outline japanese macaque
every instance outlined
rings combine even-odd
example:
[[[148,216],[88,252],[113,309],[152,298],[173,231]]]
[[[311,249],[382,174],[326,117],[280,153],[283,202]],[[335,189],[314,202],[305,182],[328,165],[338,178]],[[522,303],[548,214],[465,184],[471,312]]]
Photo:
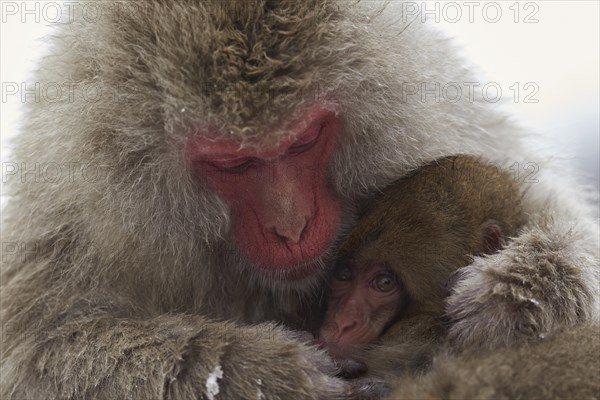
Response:
[[[334,255],[358,207],[390,183],[433,160],[453,154],[473,154],[502,166],[534,164],[539,167],[538,182],[522,201],[530,221],[502,251],[489,258],[475,258],[448,300],[449,334],[455,347],[498,347],[563,327],[576,325],[597,316],[598,247],[593,209],[572,180],[549,179],[554,168],[533,157],[520,142],[525,132],[479,97],[480,91],[452,101],[424,98],[414,90],[424,83],[476,82],[446,38],[410,15],[402,2],[319,0],[234,1],[152,0],[135,2],[78,2],[70,5],[70,22],[55,26],[48,53],[32,79],[42,87],[66,84],[52,96],[31,96],[11,160],[5,160],[8,202],[2,214],[2,265],[0,308],[3,332],[0,389],[1,399],[92,398],[322,399],[363,397],[366,386],[337,377],[326,352],[298,339],[297,331],[317,329],[318,303]]]
[[[600,395],[600,327],[597,323],[553,332],[549,335],[531,339],[519,347],[457,353],[448,344],[444,300],[461,281],[460,268],[468,264],[474,255],[490,255],[499,251],[527,220],[521,206],[522,193],[511,175],[472,157],[456,156],[437,160],[389,186],[372,201],[341,247],[341,259],[332,274],[325,316],[318,340],[335,356],[344,376],[355,377],[365,373],[391,385],[388,389],[389,399],[461,399],[566,398],[597,399]],[[383,384],[380,393],[388,393]],[[534,304],[538,301],[533,298],[528,301]]]
[[[452,273],[472,262],[474,255],[494,254],[504,246],[507,237],[516,235],[518,230],[528,221],[521,204],[522,195],[519,183],[508,173],[470,156],[455,156],[441,159],[419,169],[389,186],[372,201],[341,247],[340,260],[334,270],[327,297],[326,311],[319,337],[334,355],[354,354],[362,347],[375,341],[400,318],[402,323],[392,328],[401,343],[393,344],[406,347],[408,351],[401,359],[389,358],[397,367],[402,360],[407,364],[422,360],[421,348],[431,351],[444,337],[444,300],[448,293],[448,283]],[[416,340],[420,345],[407,337],[414,334]]]

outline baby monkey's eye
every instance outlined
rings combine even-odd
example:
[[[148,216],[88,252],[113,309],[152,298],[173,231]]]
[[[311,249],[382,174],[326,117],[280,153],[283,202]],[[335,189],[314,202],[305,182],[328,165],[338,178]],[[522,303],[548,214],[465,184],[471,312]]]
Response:
[[[348,281],[352,279],[352,272],[350,268],[346,265],[343,265],[336,267],[334,271],[334,278],[341,281]]]
[[[376,289],[381,292],[388,292],[394,289],[396,285],[396,281],[394,277],[389,273],[381,273],[375,277],[373,282]]]

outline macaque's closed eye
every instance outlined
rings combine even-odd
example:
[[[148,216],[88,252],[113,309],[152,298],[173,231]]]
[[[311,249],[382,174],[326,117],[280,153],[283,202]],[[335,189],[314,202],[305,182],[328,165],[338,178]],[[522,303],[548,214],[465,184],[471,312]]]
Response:
[[[323,126],[323,124],[321,124],[315,129],[314,134],[310,134],[306,137],[305,137],[291,145],[288,150],[287,154],[291,155],[295,155],[300,154],[310,149],[316,144],[320,137]]]
[[[244,157],[240,158],[219,160],[215,160],[206,162],[211,166],[222,172],[235,174],[238,173],[242,173],[251,168],[262,164],[268,162],[254,157]],[[290,146],[286,154],[291,156],[303,153],[313,147],[318,141],[324,124],[320,124],[313,128],[313,132],[312,132],[298,140]]]
[[[258,164],[259,160],[252,158],[243,158],[239,159],[228,160],[218,161],[214,161],[207,163],[220,171],[228,173],[241,173],[254,166]]]

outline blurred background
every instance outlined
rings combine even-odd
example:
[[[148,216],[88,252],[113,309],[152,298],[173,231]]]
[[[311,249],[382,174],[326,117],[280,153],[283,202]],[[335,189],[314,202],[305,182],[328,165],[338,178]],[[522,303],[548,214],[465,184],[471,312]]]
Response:
[[[584,180],[598,188],[599,173],[600,99],[600,42],[600,2],[596,1],[552,1],[442,1],[408,2],[406,11],[420,20],[420,14],[426,14],[429,23],[437,25],[462,45],[467,56],[482,72],[481,82],[495,82],[502,90],[503,105],[525,125],[541,136],[543,147],[553,156],[566,160],[575,167]],[[37,1],[18,2],[2,0],[0,4],[2,12],[0,30],[0,80],[2,84],[2,99],[0,112],[1,156],[3,162],[10,162],[10,138],[18,134],[19,124],[23,117],[20,96],[9,95],[7,91],[11,84],[27,82],[37,59],[44,53],[44,36],[51,32],[54,16],[51,5],[63,2]],[[30,12],[23,12],[24,3]]]
[[[469,59],[480,68],[488,82],[497,82],[503,91],[504,107],[523,124],[541,136],[534,140],[542,140],[542,147],[555,157],[567,160],[578,172],[584,181],[598,188],[600,164],[599,160],[600,112],[600,1],[515,1],[475,2],[478,6],[472,10],[473,22],[469,21],[467,2],[441,2],[439,26],[455,38],[463,47]],[[462,16],[458,22],[451,22],[456,19],[452,3],[460,5]],[[429,10],[435,10],[432,2],[424,2]],[[435,23],[435,11],[428,19],[428,23]],[[501,16],[496,16],[497,9],[501,11]],[[519,90],[518,101],[514,96]]]

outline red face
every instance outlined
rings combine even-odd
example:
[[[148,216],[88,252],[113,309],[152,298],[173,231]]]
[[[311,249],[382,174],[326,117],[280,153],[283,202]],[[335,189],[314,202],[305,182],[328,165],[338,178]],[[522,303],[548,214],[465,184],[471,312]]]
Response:
[[[289,135],[276,145],[268,148],[240,148],[239,142],[227,140],[213,140],[202,136],[194,138],[189,147],[197,173],[207,179],[209,185],[228,202],[232,210],[234,234],[241,250],[254,265],[267,272],[285,272],[290,279],[298,279],[311,272],[311,262],[323,254],[331,245],[337,234],[340,216],[339,201],[327,183],[326,168],[341,130],[341,124],[334,112],[316,107],[306,114],[304,118],[288,127]]]
[[[342,265],[336,268],[333,279],[331,283],[326,314],[320,333],[320,337],[324,342],[335,345],[343,349],[368,343],[378,338],[386,327],[398,314],[403,307],[404,294],[395,274],[381,264],[372,262],[359,266],[351,263]]]

